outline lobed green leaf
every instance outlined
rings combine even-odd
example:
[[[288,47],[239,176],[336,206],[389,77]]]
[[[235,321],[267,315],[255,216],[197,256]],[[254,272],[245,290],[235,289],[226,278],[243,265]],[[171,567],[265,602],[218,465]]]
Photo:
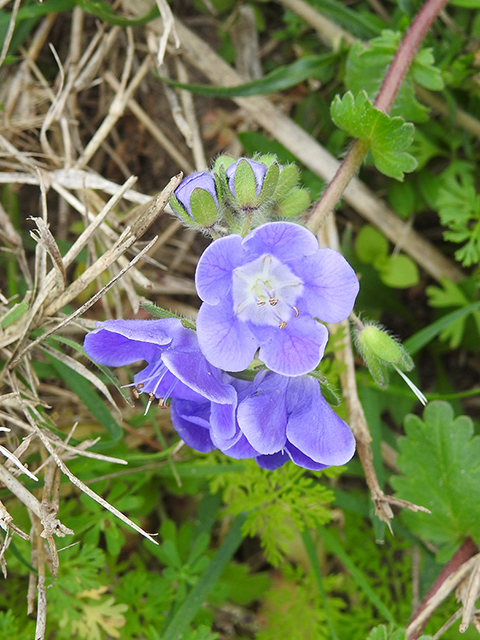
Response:
[[[337,95],[331,105],[331,115],[334,122],[338,127],[353,136],[367,141],[373,156],[375,165],[379,171],[398,180],[403,180],[404,173],[413,171],[417,165],[415,158],[405,151],[413,141],[414,128],[413,124],[404,122],[402,118],[390,116],[372,106],[365,91],[360,92],[356,97],[349,91],[341,98]]]

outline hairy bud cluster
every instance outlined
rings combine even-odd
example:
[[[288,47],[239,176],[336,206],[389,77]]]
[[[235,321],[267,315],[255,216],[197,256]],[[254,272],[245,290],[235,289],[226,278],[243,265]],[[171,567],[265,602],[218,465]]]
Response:
[[[238,233],[245,235],[253,228],[269,221],[292,219],[301,215],[310,204],[310,196],[307,190],[297,186],[299,178],[299,171],[295,164],[281,166],[273,154],[255,156],[255,159],[243,158],[236,160],[232,157],[224,155],[217,158],[212,170],[197,172],[186,177],[176,189],[169,203],[175,212],[187,226],[214,233]]]

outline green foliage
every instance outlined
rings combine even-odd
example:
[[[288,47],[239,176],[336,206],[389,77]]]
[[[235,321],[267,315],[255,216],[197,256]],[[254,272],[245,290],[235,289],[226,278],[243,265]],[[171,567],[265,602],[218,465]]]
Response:
[[[355,98],[351,90],[342,97],[336,96],[331,105],[331,117],[335,124],[350,135],[367,142],[372,154],[376,168],[386,175],[402,181],[405,173],[413,171],[417,165],[415,158],[406,151],[413,141],[414,127],[411,123],[405,123],[401,117],[391,117],[374,107],[370,101],[366,92],[362,90]]]
[[[400,454],[397,463],[403,475],[391,479],[399,497],[428,508],[432,514],[407,511],[403,514],[404,519],[416,533],[439,546],[445,546],[450,550],[461,543],[468,536],[480,542],[480,524],[477,515],[477,506],[480,499],[480,436],[473,436],[473,423],[466,415],[454,419],[453,408],[446,402],[435,401],[429,404],[424,411],[423,421],[418,416],[408,415],[405,421],[405,429],[407,436],[399,441]]]
[[[79,0],[79,3],[85,11],[92,13],[97,17],[103,21],[111,24],[126,27],[131,26],[131,27],[145,24],[154,19],[159,17],[158,7],[154,6],[144,15],[138,18],[124,18],[115,13],[108,4],[99,0]]]
[[[161,78],[162,81],[172,86],[190,91],[199,95],[214,97],[245,97],[268,94],[290,88],[309,78],[317,78],[325,82],[330,81],[334,67],[334,63],[338,60],[338,54],[324,54],[304,57],[289,65],[281,66],[276,68],[268,74],[259,79],[233,87],[216,87],[208,85],[188,84],[173,81],[167,78]]]
[[[380,36],[372,40],[366,45],[360,42],[354,43],[350,49],[347,60],[345,82],[346,88],[355,94],[365,90],[370,100],[374,100],[377,94],[386,71],[392,61],[403,34],[389,30],[384,30]],[[414,86],[415,82],[430,90],[438,91],[443,88],[444,83],[439,69],[434,66],[434,59],[431,49],[421,49],[415,58],[405,80],[403,82],[391,111],[392,116],[400,116],[405,119],[415,122],[421,122],[427,119],[428,109],[415,98]]]
[[[378,272],[383,283],[392,288],[407,288],[413,286],[419,282],[419,275],[417,266],[413,260],[404,254],[388,255],[388,242],[384,236],[372,226],[368,225],[364,225],[357,237],[355,243],[355,250],[358,257],[361,261],[367,264],[372,264]]]
[[[326,622],[326,616],[324,604],[312,574],[304,575],[301,570],[293,571],[285,570],[283,575],[265,596],[260,618],[263,626],[256,636],[256,640],[276,640],[280,638],[288,638],[292,640],[330,640],[331,635]],[[328,609],[333,619],[339,618],[345,605],[341,598],[332,596],[327,599]],[[324,582],[327,589],[332,590],[338,581],[334,578],[327,577]]]
[[[388,631],[385,625],[380,625],[371,631],[367,639],[368,640],[406,640],[406,632],[401,629],[394,631]],[[431,640],[431,636],[422,635],[418,640]]]
[[[456,259],[467,267],[478,263],[480,259],[480,197],[475,187],[475,177],[472,164],[463,162],[455,162],[446,169],[438,180],[437,189],[436,205],[441,222],[449,229],[443,233],[446,240],[457,243],[464,243],[462,247],[455,252]]]
[[[280,564],[288,551],[289,545],[296,531],[302,531],[305,526],[313,526],[316,521],[327,523],[331,518],[330,511],[324,506],[333,500],[333,493],[311,476],[319,474],[308,472],[292,464],[287,464],[274,471],[268,471],[259,467],[254,460],[245,460],[245,471],[234,474],[222,474],[212,479],[210,485],[212,492],[223,490],[223,499],[228,506],[227,513],[238,514],[244,512],[248,514],[243,530],[244,535],[259,536],[268,561],[274,565]],[[328,473],[336,473],[332,468]]]
[[[446,278],[441,279],[441,287],[430,286],[425,289],[429,300],[429,304],[433,307],[443,309],[465,309],[470,306],[476,296],[477,290],[474,282],[470,281],[466,281],[461,286],[454,283]],[[477,342],[480,334],[480,310],[473,310],[469,313],[465,314],[448,324],[439,334],[439,339],[449,343],[451,348],[457,348],[461,343],[465,335],[468,319],[472,317],[476,328],[474,341]]]

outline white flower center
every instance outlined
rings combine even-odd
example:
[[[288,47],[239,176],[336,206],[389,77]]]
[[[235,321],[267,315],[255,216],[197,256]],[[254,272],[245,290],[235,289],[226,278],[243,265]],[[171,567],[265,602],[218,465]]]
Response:
[[[268,253],[243,266],[236,268],[233,272],[233,285],[232,289],[235,314],[243,321],[251,321],[256,324],[285,327],[290,318],[297,317],[299,313],[295,303],[303,291],[303,282],[286,266],[276,258]]]

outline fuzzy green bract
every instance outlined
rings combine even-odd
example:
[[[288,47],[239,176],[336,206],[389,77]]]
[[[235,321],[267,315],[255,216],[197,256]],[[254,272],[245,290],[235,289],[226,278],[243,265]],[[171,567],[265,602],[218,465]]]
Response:
[[[377,169],[386,175],[401,181],[405,173],[414,171],[417,166],[417,162],[413,156],[406,152],[413,140],[414,130],[413,124],[404,122],[401,117],[390,117],[385,113],[375,108],[369,100],[366,91],[361,91],[356,97],[349,91],[341,98],[337,95],[331,104],[331,117],[335,124],[352,136],[368,141]]]
[[[468,536],[480,543],[480,521],[478,517],[478,505],[480,501],[480,436],[473,436],[473,424],[469,417],[461,416],[455,419],[452,407],[447,402],[435,401],[426,407],[422,421],[418,416],[408,415],[405,421],[406,437],[399,440],[400,453],[398,465],[403,475],[394,477],[392,481],[398,497],[430,509],[431,514],[406,511],[402,515],[416,534],[427,539],[437,546],[446,548],[442,557],[447,557]]]

